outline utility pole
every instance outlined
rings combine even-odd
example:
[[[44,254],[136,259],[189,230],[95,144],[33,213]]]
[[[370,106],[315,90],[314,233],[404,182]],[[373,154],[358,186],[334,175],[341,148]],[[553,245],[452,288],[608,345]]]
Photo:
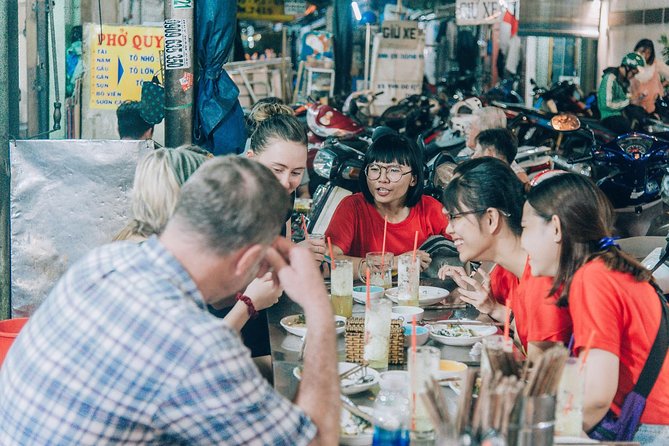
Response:
[[[194,50],[194,16],[195,0],[165,0],[164,43],[164,62],[165,74],[164,78],[165,98],[165,146],[170,147],[177,147],[184,144],[191,144],[193,137],[193,113],[195,82],[194,70],[197,60]]]
[[[10,251],[10,172],[9,143],[18,136],[19,125],[18,48],[18,0],[7,0],[2,3],[0,11],[0,34],[6,37],[0,40],[0,60],[5,61],[0,67],[0,84],[6,87],[0,89],[0,319],[6,319],[11,317],[11,284]]]

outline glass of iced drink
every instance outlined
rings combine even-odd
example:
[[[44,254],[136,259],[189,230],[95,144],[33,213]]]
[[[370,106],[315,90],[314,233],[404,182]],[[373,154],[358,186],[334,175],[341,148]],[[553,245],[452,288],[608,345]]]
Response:
[[[383,256],[381,252],[370,252],[366,254],[366,265],[370,272],[370,285],[380,286],[387,290],[392,287],[392,270],[394,258],[392,253],[384,253]],[[364,276],[364,271],[362,271],[360,276]]]
[[[583,429],[583,404],[584,382],[584,372],[581,368],[581,363],[578,358],[569,358],[565,365],[558,389],[556,406],[556,414],[555,435],[560,436],[580,436]]]
[[[352,296],[353,284],[352,264],[350,260],[334,260],[334,267],[331,271],[331,301],[335,314],[341,316],[348,318],[352,317],[352,310],[353,300]]]
[[[399,255],[398,260],[398,304],[408,306],[419,306],[419,293],[420,271],[420,258],[410,253]]]
[[[409,394],[412,418],[411,429],[414,436],[418,439],[426,439],[434,437],[434,428],[431,422],[429,415],[420,395],[426,393],[428,385],[432,376],[436,373],[439,368],[441,353],[439,348],[427,346],[417,347],[415,354],[410,348],[408,351],[408,367],[410,379]]]
[[[387,369],[388,365],[388,356],[390,336],[392,302],[384,297],[373,297],[370,301],[366,308],[365,317],[365,335],[364,358],[369,364],[369,366],[375,369]]]

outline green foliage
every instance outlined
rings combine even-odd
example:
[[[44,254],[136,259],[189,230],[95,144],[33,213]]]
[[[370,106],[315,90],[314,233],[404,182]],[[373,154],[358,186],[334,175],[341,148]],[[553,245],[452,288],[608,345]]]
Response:
[[[665,62],[669,64],[669,38],[666,34],[662,34],[659,40],[659,41],[663,46],[661,53]]]

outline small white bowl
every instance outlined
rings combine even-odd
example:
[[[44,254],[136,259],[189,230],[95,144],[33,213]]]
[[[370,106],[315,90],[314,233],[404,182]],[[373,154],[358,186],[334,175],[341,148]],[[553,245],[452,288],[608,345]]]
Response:
[[[420,346],[425,344],[429,338],[429,328],[421,326],[416,326],[416,345]],[[412,324],[406,324],[403,326],[404,330],[404,347],[411,347],[411,342]]]
[[[439,380],[442,379],[460,377],[458,378],[464,379],[466,375],[468,367],[467,365],[461,362],[445,359],[441,359],[439,363],[439,369],[435,374],[435,378]]]
[[[413,306],[396,306],[392,308],[392,318],[398,318],[402,319],[406,323],[411,323],[413,314],[416,316],[416,321],[421,321],[423,317],[424,311],[422,308]]]
[[[353,287],[353,291],[352,296],[355,301],[364,305],[366,302],[366,285],[361,286],[357,286]],[[370,286],[370,298],[381,298],[384,294],[384,288],[377,286]]]

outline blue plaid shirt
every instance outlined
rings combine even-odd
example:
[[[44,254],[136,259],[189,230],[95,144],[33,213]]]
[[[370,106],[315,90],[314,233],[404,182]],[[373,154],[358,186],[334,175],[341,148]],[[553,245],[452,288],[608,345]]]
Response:
[[[203,299],[195,284],[180,263],[153,237],[141,245],[126,242],[116,243],[99,248],[80,261],[65,274],[17,338],[0,371],[0,445],[19,445],[188,444],[286,444],[297,445],[309,443],[316,433],[316,427],[300,409],[274,391],[259,373],[237,334],[205,310]]]

